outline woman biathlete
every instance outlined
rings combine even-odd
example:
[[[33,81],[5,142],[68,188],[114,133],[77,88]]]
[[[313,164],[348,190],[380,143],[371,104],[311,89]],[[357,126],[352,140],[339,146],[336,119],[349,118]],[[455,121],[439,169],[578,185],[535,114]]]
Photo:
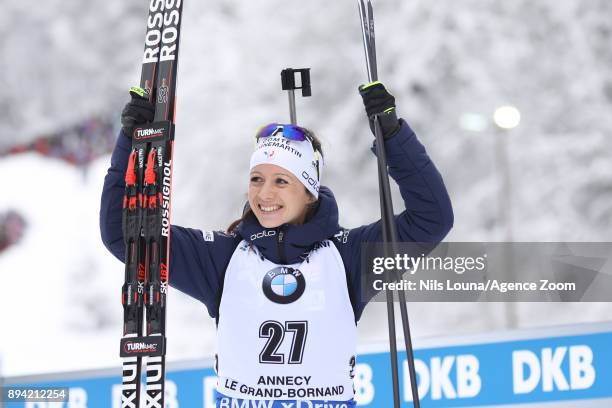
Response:
[[[357,335],[356,324],[371,296],[362,294],[361,264],[361,243],[381,241],[381,221],[348,230],[338,226],[338,206],[330,189],[321,185],[323,155],[320,142],[309,130],[294,125],[270,124],[259,130],[255,149],[250,159],[248,199],[242,218],[233,223],[227,231],[205,232],[173,225],[171,231],[169,284],[205,304],[209,314],[217,323],[217,407],[249,406],[264,401],[265,407],[287,407],[314,406],[351,407],[355,405],[353,383]],[[398,183],[406,210],[395,217],[399,241],[439,243],[453,226],[451,203],[441,176],[407,122],[397,119],[394,98],[379,81],[359,87],[371,126],[374,113],[380,115],[390,176]],[[130,136],[134,127],[153,120],[154,107],[146,100],[133,96],[122,113],[122,129],[112,156],[102,195],[100,220],[102,238],[107,248],[123,262],[125,251],[121,227],[121,204],[124,193],[124,175],[131,147]]]

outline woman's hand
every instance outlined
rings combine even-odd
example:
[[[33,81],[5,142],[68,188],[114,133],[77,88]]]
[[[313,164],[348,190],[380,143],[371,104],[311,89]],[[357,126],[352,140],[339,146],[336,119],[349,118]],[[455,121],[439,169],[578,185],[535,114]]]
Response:
[[[358,90],[363,99],[364,106],[369,120],[372,132],[374,135],[374,116],[378,115],[384,139],[386,140],[394,136],[400,130],[400,123],[397,117],[396,110],[395,100],[394,96],[390,94],[381,82],[376,81],[363,85],[359,86]]]
[[[133,87],[130,91],[131,99],[125,106],[122,112],[121,117],[122,131],[131,139],[135,128],[153,121],[155,114],[155,105],[149,101],[149,97],[147,92],[141,88]]]

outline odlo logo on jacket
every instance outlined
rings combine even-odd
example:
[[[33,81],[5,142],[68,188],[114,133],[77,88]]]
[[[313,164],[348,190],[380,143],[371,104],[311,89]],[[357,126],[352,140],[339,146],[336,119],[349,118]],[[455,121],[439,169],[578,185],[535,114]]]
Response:
[[[260,238],[274,236],[276,235],[276,231],[274,230],[264,230],[264,231],[257,233],[251,235],[250,237],[251,241],[253,241]]]

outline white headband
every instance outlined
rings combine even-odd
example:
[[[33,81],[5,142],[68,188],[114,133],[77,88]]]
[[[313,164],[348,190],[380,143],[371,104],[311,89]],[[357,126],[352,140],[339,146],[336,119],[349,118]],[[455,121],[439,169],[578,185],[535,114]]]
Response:
[[[310,140],[298,141],[290,140],[279,134],[279,135],[260,138],[250,159],[250,170],[260,164],[273,164],[281,167],[290,172],[318,199],[320,185],[320,176],[323,165],[323,161],[319,152],[314,150]]]

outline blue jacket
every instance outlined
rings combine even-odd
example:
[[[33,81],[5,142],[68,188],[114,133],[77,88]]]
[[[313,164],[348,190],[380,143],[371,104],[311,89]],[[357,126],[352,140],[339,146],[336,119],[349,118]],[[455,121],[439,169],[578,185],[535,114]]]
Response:
[[[317,243],[330,238],[338,249],[345,265],[349,287],[349,293],[357,321],[369,299],[361,296],[361,243],[382,241],[381,221],[351,229],[341,228],[338,223],[338,208],[333,194],[329,188],[321,186],[318,209],[304,225],[284,225],[272,231],[261,226],[253,215],[240,223],[235,234],[228,234],[218,231],[204,233],[200,230],[171,225],[169,284],[204,303],[211,317],[217,317],[225,270],[236,247],[242,239],[253,243],[267,259],[279,264],[291,264],[302,260]],[[397,182],[406,209],[395,218],[399,240],[403,242],[441,242],[453,225],[453,214],[450,200],[441,176],[414,133],[403,119],[399,133],[385,142],[390,176]],[[122,220],[122,203],[124,192],[124,175],[131,146],[131,139],[120,133],[105,180],[101,199],[100,222],[102,240],[111,253],[123,262],[125,253],[121,224]],[[280,229],[283,239],[279,243]]]

